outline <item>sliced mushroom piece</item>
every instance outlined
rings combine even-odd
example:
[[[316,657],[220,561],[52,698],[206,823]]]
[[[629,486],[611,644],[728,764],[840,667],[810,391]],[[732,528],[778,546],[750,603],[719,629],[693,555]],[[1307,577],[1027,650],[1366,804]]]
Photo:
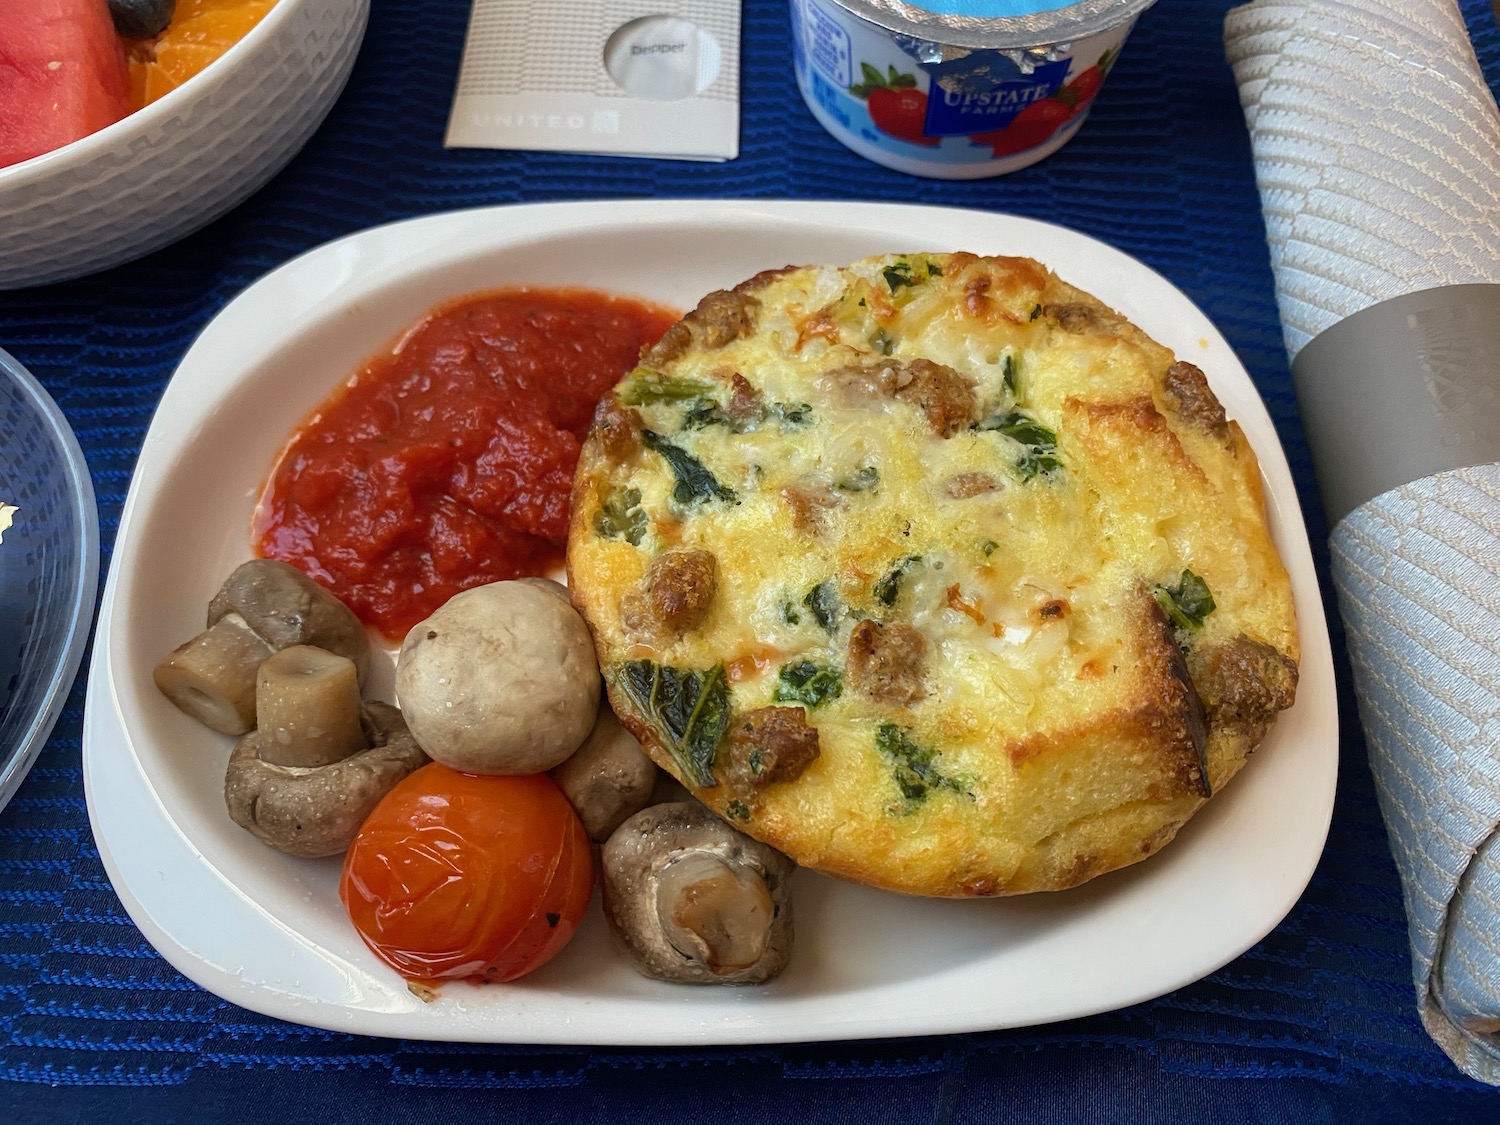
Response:
[[[341,854],[347,849],[363,821],[391,787],[429,760],[408,731],[398,709],[386,704],[371,701],[363,707],[362,718],[369,746],[335,763],[316,767],[280,766],[263,758],[261,731],[252,732],[240,740],[231,756],[226,776],[225,799],[231,818],[270,847],[293,856],[312,858]]]
[[[566,760],[551,771],[551,776],[570,801],[592,840],[603,843],[623,821],[649,803],[660,772],[632,734],[623,727],[608,706],[601,706],[593,729],[583,744]]]
[[[353,660],[312,646],[298,645],[276,652],[260,664],[257,677],[256,708],[262,759],[277,765],[315,767],[337,762],[368,745],[361,726],[360,690]]]
[[[705,851],[689,851],[668,862],[658,873],[657,916],[662,932],[673,948],[720,976],[752,968],[765,954],[775,907],[762,875]]]
[[[245,734],[256,726],[256,686],[258,666],[275,651],[266,641],[257,635],[237,613],[222,616],[215,624],[165,657],[155,668],[152,676],[159,690],[181,710],[217,732],[233,735]]]
[[[778,975],[790,960],[793,932],[788,881],[795,865],[783,854],[734,830],[703,805],[692,801],[652,806],[624,821],[601,849],[603,901],[606,918],[639,972],[654,979],[687,983],[761,983]]]
[[[351,609],[297,568],[278,560],[261,558],[248,561],[235,569],[209,604],[208,620],[210,626],[229,613],[238,613],[275,651],[296,645],[312,645],[346,657],[354,662],[361,686],[366,682],[370,664],[370,644],[365,628]]]
[[[206,630],[165,657],[152,674],[157,686],[177,707],[217,731],[237,736],[256,727],[255,694],[259,664],[273,653],[296,645],[312,645],[348,658],[355,666],[358,683],[365,683],[371,650],[365,629],[351,610],[297,569],[274,559],[255,559],[236,568],[209,604]]]

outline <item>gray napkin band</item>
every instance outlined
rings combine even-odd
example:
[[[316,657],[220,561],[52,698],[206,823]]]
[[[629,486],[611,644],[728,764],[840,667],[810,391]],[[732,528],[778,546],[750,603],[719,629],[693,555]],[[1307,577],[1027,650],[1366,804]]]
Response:
[[[1389,490],[1439,472],[1500,461],[1500,284],[1461,284],[1430,289],[1391,298],[1353,314],[1317,335],[1295,357],[1291,369],[1330,528],[1359,506]]]

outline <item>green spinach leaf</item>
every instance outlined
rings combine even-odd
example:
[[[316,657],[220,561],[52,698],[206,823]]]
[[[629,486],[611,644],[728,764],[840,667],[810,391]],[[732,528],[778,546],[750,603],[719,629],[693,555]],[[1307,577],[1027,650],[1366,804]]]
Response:
[[[936,751],[918,743],[910,737],[910,732],[892,723],[882,723],[876,731],[876,748],[891,764],[893,777],[909,812],[935,790],[947,790],[973,799],[969,781],[958,776],[946,774],[938,767]]]
[[[897,560],[891,570],[874,585],[873,596],[885,606],[893,606],[899,597],[901,580],[912,568],[920,560],[920,556],[908,555]]]
[[[794,663],[783,665],[778,671],[778,681],[773,694],[774,701],[801,703],[808,707],[816,707],[828,701],[838,698],[842,692],[842,674],[837,668],[819,665],[806,659]]]
[[[1050,474],[1062,468],[1063,464],[1056,452],[1056,433],[1020,410],[1011,410],[1002,414],[994,415],[977,425],[978,431],[997,432],[1021,445],[1024,450],[1015,463],[1022,480],[1028,481],[1041,474]]]
[[[642,429],[642,442],[646,447],[662,456],[668,463],[677,479],[672,496],[680,504],[691,504],[713,499],[734,502],[737,498],[733,490],[721,484],[705,466],[694,456],[650,429]]]
[[[893,294],[902,287],[915,286],[923,279],[914,276],[911,264],[903,259],[883,268],[882,273],[888,287]]]
[[[877,468],[873,466],[864,466],[848,477],[834,481],[834,487],[840,491],[853,492],[862,492],[874,489],[879,483],[879,473]]]
[[[901,287],[914,287],[933,277],[942,276],[941,266],[923,256],[919,256],[915,261],[905,258],[901,258],[882,269],[882,275],[893,296]]]
[[[832,580],[826,580],[812,588],[803,598],[803,605],[809,609],[820,626],[829,633],[835,632],[843,611],[843,605]]]
[[[770,406],[770,415],[785,426],[802,426],[808,424],[812,419],[812,405],[807,403],[792,404],[777,402]]]
[[[699,398],[691,401],[684,410],[682,429],[700,429],[715,425],[728,425],[729,420],[722,406],[713,398]]]
[[[776,402],[738,419],[732,418],[717,400],[710,398],[700,398],[689,403],[683,413],[682,430],[694,430],[716,425],[726,426],[731,432],[740,433],[757,429],[769,419],[785,428],[806,426],[812,419],[812,405],[807,403],[792,404]]]
[[[630,488],[611,493],[604,501],[594,518],[593,525],[597,534],[604,538],[620,538],[638,547],[649,525],[647,514],[640,506],[641,494],[638,489]]]
[[[1170,621],[1176,628],[1193,630],[1201,628],[1206,617],[1217,608],[1214,599],[1205,581],[1189,569],[1183,569],[1177,585],[1170,587],[1159,585],[1153,586],[1153,594]]]
[[[692,785],[701,788],[715,786],[714,768],[720,745],[730,721],[729,690],[722,663],[705,671],[677,669],[638,659],[621,665],[616,681],[630,702],[661,734],[664,744]]]

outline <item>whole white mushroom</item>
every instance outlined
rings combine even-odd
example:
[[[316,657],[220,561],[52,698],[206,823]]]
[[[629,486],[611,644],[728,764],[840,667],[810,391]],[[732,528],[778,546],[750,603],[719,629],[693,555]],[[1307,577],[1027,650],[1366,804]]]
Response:
[[[594,726],[600,698],[600,676],[589,629],[567,599],[536,583],[521,580],[496,582],[459,593],[407,634],[398,657],[395,684],[397,699],[412,735],[431,758],[458,771],[480,774],[525,774],[541,772],[560,764],[581,745]]]

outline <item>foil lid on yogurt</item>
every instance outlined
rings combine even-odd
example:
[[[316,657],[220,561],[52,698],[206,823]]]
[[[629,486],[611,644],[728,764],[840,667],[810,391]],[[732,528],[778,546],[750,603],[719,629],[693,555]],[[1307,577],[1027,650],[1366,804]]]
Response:
[[[1014,50],[1064,44],[1086,38],[1133,19],[1156,0],[1078,0],[1072,4],[1053,0],[924,0],[919,4],[893,0],[836,0],[839,6],[897,34],[957,47]]]

